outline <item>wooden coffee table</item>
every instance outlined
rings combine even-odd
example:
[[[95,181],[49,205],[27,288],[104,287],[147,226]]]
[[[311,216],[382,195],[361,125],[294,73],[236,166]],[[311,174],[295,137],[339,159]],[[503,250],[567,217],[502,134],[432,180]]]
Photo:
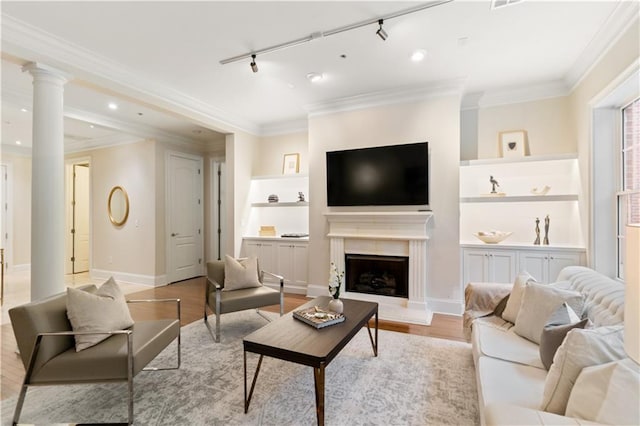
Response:
[[[343,299],[345,321],[321,329],[317,329],[296,319],[289,313],[275,320],[264,327],[252,333],[243,339],[244,351],[244,407],[247,414],[264,355],[271,357],[309,366],[313,368],[314,374],[317,421],[320,426],[324,425],[324,410],[325,368],[357,333],[366,324],[372,345],[374,356],[377,356],[378,346],[378,303]],[[247,351],[260,355],[250,390],[247,394]],[[315,306],[326,307],[331,297],[319,297],[301,306],[299,309]],[[368,321],[375,315],[375,340],[372,334]]]

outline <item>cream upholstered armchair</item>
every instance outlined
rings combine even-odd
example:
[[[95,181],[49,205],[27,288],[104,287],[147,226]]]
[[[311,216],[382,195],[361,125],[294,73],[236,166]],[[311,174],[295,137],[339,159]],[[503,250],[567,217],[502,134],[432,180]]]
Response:
[[[207,263],[207,279],[204,309],[204,321],[216,343],[220,341],[220,318],[221,314],[251,309],[256,309],[266,306],[279,304],[281,317],[283,313],[284,277],[259,269],[257,259],[253,258],[239,260],[226,256],[224,261],[212,261]],[[279,290],[275,290],[262,284],[266,274],[279,280]],[[208,309],[215,314],[216,320],[214,333],[208,321]]]

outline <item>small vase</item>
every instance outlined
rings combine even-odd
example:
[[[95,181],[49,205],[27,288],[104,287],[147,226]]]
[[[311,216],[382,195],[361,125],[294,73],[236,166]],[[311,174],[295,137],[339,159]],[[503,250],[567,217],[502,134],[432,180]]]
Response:
[[[332,298],[328,304],[328,309],[333,312],[339,313],[343,313],[343,303],[341,299],[338,299]]]

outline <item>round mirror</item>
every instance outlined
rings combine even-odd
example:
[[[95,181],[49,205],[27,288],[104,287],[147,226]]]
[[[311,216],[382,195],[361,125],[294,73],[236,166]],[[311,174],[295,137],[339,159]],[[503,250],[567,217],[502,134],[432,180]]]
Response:
[[[117,226],[122,226],[127,220],[129,212],[129,200],[126,192],[121,186],[114,186],[110,192],[108,200],[108,212],[110,221]]]

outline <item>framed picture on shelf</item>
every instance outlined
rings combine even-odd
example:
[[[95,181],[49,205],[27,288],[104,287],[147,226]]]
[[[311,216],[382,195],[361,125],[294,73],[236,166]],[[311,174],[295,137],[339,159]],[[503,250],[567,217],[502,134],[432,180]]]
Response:
[[[299,169],[300,155],[299,153],[293,153],[289,154],[285,154],[283,160],[283,175],[295,174],[299,173]]]
[[[525,147],[527,139],[527,134],[525,130],[514,130],[510,131],[504,131],[499,133],[499,139],[501,152],[503,158],[520,157],[525,156]]]

